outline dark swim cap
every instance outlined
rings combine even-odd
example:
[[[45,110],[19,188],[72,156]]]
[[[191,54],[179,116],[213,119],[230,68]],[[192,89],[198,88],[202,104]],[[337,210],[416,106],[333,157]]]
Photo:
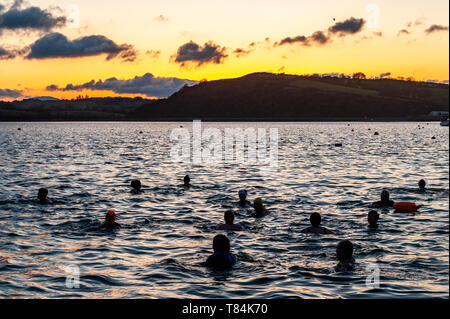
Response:
[[[141,184],[140,180],[132,180],[131,183],[131,187],[135,189],[140,189],[142,185]]]
[[[313,226],[319,226],[321,222],[321,215],[318,213],[312,213],[310,216],[310,221]]]
[[[213,240],[213,248],[214,252],[228,253],[230,250],[230,242],[228,238],[224,235],[221,234],[217,235],[216,235]]]

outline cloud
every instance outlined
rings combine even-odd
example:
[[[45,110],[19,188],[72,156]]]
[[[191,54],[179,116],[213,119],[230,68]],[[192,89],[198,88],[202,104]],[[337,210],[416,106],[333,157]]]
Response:
[[[408,28],[410,28],[414,26],[419,26],[423,24],[425,20],[424,18],[420,18],[410,22],[407,25]]]
[[[242,48],[238,48],[233,51],[233,52],[236,56],[236,57],[240,58],[238,57],[246,56],[252,52],[252,50],[246,50]]]
[[[410,33],[410,31],[406,30],[407,29],[403,29],[399,31],[397,35],[398,36],[404,35],[402,34],[409,35]]]
[[[376,78],[380,79],[383,79],[387,77],[390,77],[391,76],[391,72],[385,72],[387,73],[383,73],[377,76],[379,77]]]
[[[154,18],[154,21],[159,22],[166,22],[170,21],[170,20],[161,14],[161,15],[158,16]]]
[[[30,47],[30,51],[26,58],[29,59],[66,58],[73,58],[80,57],[95,56],[103,54],[107,55],[106,59],[110,60],[117,57],[123,60],[123,62],[131,62],[136,60],[137,53],[132,46],[127,44],[117,45],[116,43],[102,35],[98,35],[88,36],[73,40],[68,40],[67,37],[60,33],[50,33],[33,43]]]
[[[22,96],[22,92],[18,90],[4,89],[0,89],[0,98],[17,98]]]
[[[365,24],[365,23],[364,19],[357,19],[353,17],[341,22],[338,22],[334,25],[329,28],[330,33],[336,33],[342,35],[350,34],[354,34],[360,32],[363,28]]]
[[[330,41],[331,41],[328,35],[321,31],[316,31],[311,35],[307,37],[302,35],[294,37],[288,37],[283,39],[279,42],[275,43],[274,46],[279,46],[287,44],[299,43],[305,46],[309,46],[313,43],[317,44],[322,45]]]
[[[7,50],[1,47],[0,48],[0,60],[5,60],[12,59],[16,57],[17,53],[12,51]]]
[[[424,33],[430,34],[436,32],[444,31],[448,31],[449,29],[449,27],[447,26],[438,25],[434,24],[436,25],[432,25],[424,31],[426,32]]]
[[[160,55],[161,51],[157,50],[147,50],[146,53],[148,55],[153,59],[158,59]]]
[[[210,63],[219,64],[223,63],[224,59],[228,57],[226,54],[226,47],[222,47],[213,43],[212,41],[205,43],[203,47],[197,44],[192,41],[186,43],[179,47],[177,53],[172,57],[175,63],[180,63],[182,67],[190,63],[194,63],[198,67],[204,64]]]
[[[38,7],[32,7],[21,9],[22,1],[16,1],[7,11],[1,12],[5,8],[0,8],[0,32],[3,30],[11,30],[13,31],[21,29],[30,30],[49,31],[54,28],[63,26],[66,22],[66,17],[62,16],[56,16],[47,10],[43,10]]]
[[[332,41],[332,36],[336,34],[341,37],[346,35],[358,33],[362,30],[365,23],[364,19],[356,19],[352,17],[342,22],[339,22],[329,28],[328,31],[316,31],[309,36],[300,35],[293,37],[287,37],[278,42],[274,42],[274,46],[281,46],[287,44],[291,44],[298,43],[304,46],[310,46],[314,44],[319,45],[324,45]],[[378,36],[382,36],[381,32],[376,34]]]
[[[147,73],[142,76],[135,76],[134,78],[122,80],[114,77],[106,80],[91,81],[80,85],[69,84],[62,88],[61,88],[53,84],[46,87],[47,91],[70,91],[93,90],[102,90],[111,91],[120,94],[142,94],[148,97],[154,97],[163,98],[171,95],[179,90],[186,85],[194,85],[199,82],[190,80],[171,77],[155,77],[152,73]]]
[[[315,42],[319,44],[324,44],[328,42],[330,40],[328,36],[323,33],[325,32],[319,31],[315,31],[309,38],[309,40]]]

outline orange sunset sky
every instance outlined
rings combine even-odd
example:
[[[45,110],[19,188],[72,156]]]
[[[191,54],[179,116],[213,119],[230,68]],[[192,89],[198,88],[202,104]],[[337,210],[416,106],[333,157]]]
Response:
[[[123,96],[166,97],[188,82],[238,77],[253,72],[267,72],[296,74],[364,72],[368,77],[413,77],[417,80],[449,83],[449,0],[381,0],[377,1],[335,0],[304,1],[300,0],[232,0],[228,1],[178,0],[151,1],[141,0],[120,1],[116,0],[52,0],[0,1],[0,99],[6,100],[45,96],[72,98],[80,94],[93,96]]]

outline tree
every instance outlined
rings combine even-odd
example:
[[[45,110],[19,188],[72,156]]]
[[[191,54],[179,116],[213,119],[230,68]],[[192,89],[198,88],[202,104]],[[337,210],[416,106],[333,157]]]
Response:
[[[361,72],[356,72],[358,73],[354,73],[352,78],[357,80],[361,80],[366,79],[366,75],[365,74]]]

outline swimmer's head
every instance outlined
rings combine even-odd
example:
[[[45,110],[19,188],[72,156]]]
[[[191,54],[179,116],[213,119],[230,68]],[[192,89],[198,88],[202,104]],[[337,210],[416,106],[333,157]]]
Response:
[[[383,190],[381,193],[381,201],[385,202],[389,201],[390,197],[389,191],[387,190]]]
[[[258,211],[262,210],[264,209],[263,200],[260,198],[256,198],[253,205],[255,210]]]
[[[336,249],[336,254],[339,261],[345,261],[351,259],[353,255],[353,244],[348,240],[344,240],[340,242],[339,242]]]
[[[238,195],[241,201],[245,201],[247,197],[247,191],[245,190],[240,190],[238,193]]]
[[[374,227],[376,227],[379,219],[379,213],[373,210],[368,213],[368,220],[369,226]]]
[[[227,211],[226,211],[224,215],[224,219],[226,224],[233,224],[235,217],[234,212],[230,210],[229,210]]]
[[[218,252],[226,254],[227,253],[230,251],[230,242],[228,238],[225,235],[219,234],[220,235],[216,235],[213,240],[213,248],[214,252]]]
[[[132,180],[131,183],[131,187],[136,190],[140,190],[142,186],[140,180]]]
[[[45,188],[40,188],[38,192],[38,199],[42,201],[46,200],[46,199],[48,195],[48,190]]]
[[[425,180],[422,179],[418,182],[419,188],[424,189],[426,185],[426,184]]]
[[[184,185],[189,185],[190,184],[190,180],[191,180],[189,175],[186,175],[184,178]]]
[[[310,221],[312,226],[316,227],[320,225],[321,223],[321,215],[318,213],[312,213],[310,216]]]
[[[116,219],[116,215],[114,211],[108,211],[108,213],[106,213],[105,218],[105,224],[114,224],[114,223]]]

